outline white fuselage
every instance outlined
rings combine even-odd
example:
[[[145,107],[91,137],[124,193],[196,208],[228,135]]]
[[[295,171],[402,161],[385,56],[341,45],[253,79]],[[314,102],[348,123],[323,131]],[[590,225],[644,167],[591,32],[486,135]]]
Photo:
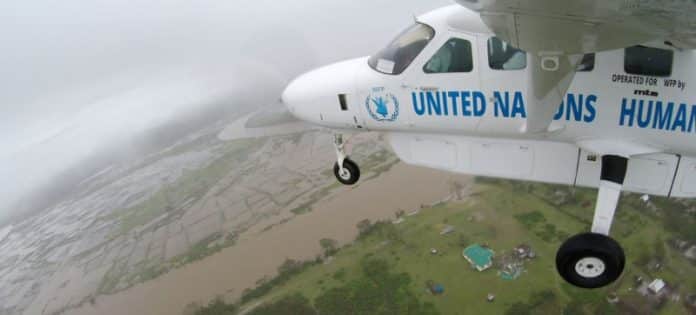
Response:
[[[429,25],[435,30],[434,36],[404,71],[397,75],[380,73],[367,65],[367,58],[354,59],[318,69],[303,75],[289,86],[283,97],[291,112],[301,119],[330,128],[368,130],[388,133],[395,151],[405,162],[464,173],[585,186],[597,186],[599,167],[594,154],[616,154],[630,157],[625,190],[654,194],[689,197],[696,196],[696,95],[690,88],[696,85],[696,52],[674,50],[671,74],[662,77],[628,74],[624,68],[624,49],[596,53],[593,70],[576,73],[547,133],[523,133],[530,99],[527,90],[528,68],[517,70],[496,70],[489,67],[487,41],[494,36],[486,27],[477,14],[459,6],[452,6],[434,11],[419,18],[419,22]],[[473,70],[463,73],[425,73],[424,66],[443,45],[452,38],[464,39],[472,45]],[[383,100],[381,110],[375,110],[374,99]],[[338,94],[344,94],[344,108],[339,105]]]

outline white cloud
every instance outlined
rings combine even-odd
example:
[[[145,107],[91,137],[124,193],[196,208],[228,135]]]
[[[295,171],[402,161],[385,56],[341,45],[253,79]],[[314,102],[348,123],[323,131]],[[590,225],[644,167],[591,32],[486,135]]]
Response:
[[[375,51],[401,28],[411,23],[412,15],[447,3],[447,1],[383,0],[357,2],[349,0],[330,1],[318,0],[288,1],[251,0],[223,1],[153,0],[145,1],[103,0],[50,1],[0,1],[0,141],[0,195],[7,196],[0,203],[0,216],[7,203],[81,158],[106,147],[120,144],[142,131],[221,99],[234,103],[235,94],[255,89],[261,94],[278,93],[286,80],[314,66]]]

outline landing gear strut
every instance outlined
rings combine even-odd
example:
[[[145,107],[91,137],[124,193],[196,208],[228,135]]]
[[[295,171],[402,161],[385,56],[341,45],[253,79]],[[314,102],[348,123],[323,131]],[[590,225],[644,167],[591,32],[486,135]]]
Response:
[[[578,234],[565,241],[559,249],[556,256],[556,266],[559,273],[565,280],[576,286],[584,288],[595,288],[602,287],[611,283],[619,277],[624,269],[625,259],[624,251],[618,243],[608,236],[626,173],[628,158],[612,155],[604,155],[602,159],[602,164],[599,188],[591,232]]]
[[[348,158],[345,152],[344,148],[344,144],[343,138],[341,134],[334,134],[334,145],[337,157],[337,162],[335,163],[333,168],[334,174],[338,181],[345,185],[353,185],[359,180],[360,176],[360,170],[357,164]]]

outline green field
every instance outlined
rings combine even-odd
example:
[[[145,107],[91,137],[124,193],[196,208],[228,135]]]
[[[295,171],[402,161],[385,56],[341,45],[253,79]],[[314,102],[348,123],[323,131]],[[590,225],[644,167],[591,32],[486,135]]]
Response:
[[[589,229],[595,194],[593,190],[482,179],[477,181],[478,193],[464,201],[439,204],[425,209],[397,224],[377,224],[353,243],[341,248],[327,263],[315,263],[265,289],[263,295],[245,296],[243,304],[234,306],[242,310],[264,303],[265,307],[279,301],[286,303],[298,294],[309,304],[325,301],[327,295],[356,287],[372,277],[364,266],[366,261],[386,262],[390,273],[408,275],[404,296],[427,305],[432,304],[440,314],[627,314],[639,311],[648,314],[687,314],[682,302],[667,301],[661,304],[649,301],[635,292],[634,278],[639,275],[646,279],[663,278],[683,296],[696,293],[696,267],[667,245],[667,240],[683,236],[670,234],[664,228],[664,215],[650,211],[642,203],[632,202],[640,196],[628,194],[624,196],[611,234],[624,246],[628,261],[622,277],[612,286],[594,290],[577,289],[567,284],[557,275],[554,263],[556,249],[566,237]],[[496,258],[504,256],[514,247],[523,243],[531,246],[538,256],[524,262],[524,271],[515,280],[503,280],[498,273],[500,263],[482,272],[475,271],[462,256],[462,248],[475,243],[488,246],[495,251]],[[426,288],[426,283],[437,283],[444,287],[444,294],[433,295]],[[619,296],[620,303],[609,304],[606,298],[613,291]],[[454,226],[454,232],[444,235],[439,234],[445,226]],[[486,300],[488,293],[496,295],[493,303]],[[656,260],[662,263],[660,268],[651,267]],[[201,309],[198,314],[214,314]],[[385,314],[403,313],[385,310]],[[415,314],[429,312],[419,309]],[[387,293],[376,291],[375,296]],[[437,254],[431,253],[431,249],[437,249]],[[374,281],[379,289],[381,282]],[[258,313],[265,314],[262,307]]]

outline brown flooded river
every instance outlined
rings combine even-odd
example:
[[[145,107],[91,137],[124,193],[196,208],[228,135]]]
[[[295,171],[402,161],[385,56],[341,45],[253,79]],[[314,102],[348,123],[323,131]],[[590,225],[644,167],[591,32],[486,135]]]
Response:
[[[86,305],[79,309],[68,310],[69,314],[98,314],[102,315],[141,314],[180,314],[187,305],[193,302],[204,304],[219,295],[236,298],[247,288],[255,286],[256,281],[265,276],[274,275],[278,266],[287,258],[299,260],[311,259],[322,252],[318,241],[322,238],[333,238],[343,244],[354,239],[357,234],[356,224],[363,219],[377,220],[384,219],[393,219],[396,211],[403,208],[407,213],[423,204],[432,203],[449,195],[451,178],[455,178],[460,182],[465,183],[470,178],[433,170],[408,166],[398,163],[389,171],[374,179],[364,182],[357,186],[337,189],[329,197],[314,204],[313,211],[296,217],[288,222],[261,233],[251,232],[242,236],[237,244],[202,260],[171,271],[155,280],[149,281],[113,295],[99,296],[94,305]]]

